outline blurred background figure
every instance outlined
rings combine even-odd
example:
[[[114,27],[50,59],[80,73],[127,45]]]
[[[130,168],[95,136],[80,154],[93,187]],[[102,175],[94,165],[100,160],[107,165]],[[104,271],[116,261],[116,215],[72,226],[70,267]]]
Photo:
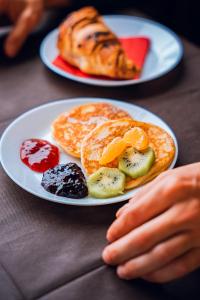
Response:
[[[40,22],[46,9],[51,7],[67,5],[69,2],[69,0],[9,0],[0,0],[0,13],[5,16],[7,16],[14,25],[11,31],[6,39],[4,44],[4,48],[6,55],[12,57],[16,55],[19,51],[28,36],[37,26]]]

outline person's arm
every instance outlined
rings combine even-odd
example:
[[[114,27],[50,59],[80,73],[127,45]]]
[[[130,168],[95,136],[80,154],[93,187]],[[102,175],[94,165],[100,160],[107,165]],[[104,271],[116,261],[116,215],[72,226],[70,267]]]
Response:
[[[31,31],[37,26],[40,21],[45,9],[53,7],[66,6],[70,4],[72,0],[0,0],[0,13],[7,15],[14,24],[13,28],[11,32],[8,36],[5,42],[4,48],[5,52],[8,56],[13,57],[17,54]]]
[[[107,238],[110,243],[104,250],[103,254],[103,258],[106,263],[113,265],[117,265],[117,272],[120,278],[130,279],[141,277],[147,280],[155,282],[166,282],[183,276],[199,267],[200,267],[200,163],[195,163],[190,165],[167,171],[162,174],[138,192],[132,200],[117,212],[117,218],[107,231]]]

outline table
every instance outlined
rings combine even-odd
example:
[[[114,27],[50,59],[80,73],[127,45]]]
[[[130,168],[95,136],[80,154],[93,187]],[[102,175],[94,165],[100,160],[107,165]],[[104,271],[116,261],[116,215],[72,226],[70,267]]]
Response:
[[[125,281],[118,279],[113,268],[106,266],[101,259],[101,253],[106,243],[105,236],[106,230],[114,218],[116,211],[122,204],[99,207],[78,207],[59,205],[38,198],[26,192],[12,182],[0,167],[0,299],[5,300],[37,299],[44,300],[77,300],[85,299],[102,300],[132,299],[136,300],[179,299],[199,299],[200,295],[198,288],[198,271],[181,280],[163,286],[149,283],[141,280]],[[200,50],[196,47],[183,39],[185,50],[184,60],[175,70],[163,78],[144,84],[130,87],[114,88],[107,88],[87,86],[54,75],[43,66],[36,51],[38,43],[37,38],[29,38],[25,51],[22,55],[12,62],[1,59],[0,64],[0,127],[1,133],[11,121],[20,114],[33,107],[57,99],[85,96],[105,97],[118,99],[139,105],[148,109],[157,114],[169,124],[177,135],[180,153],[177,165],[183,165],[200,160],[200,141],[199,137],[200,127]],[[27,49],[31,50],[28,55]],[[128,14],[132,14],[129,9]]]

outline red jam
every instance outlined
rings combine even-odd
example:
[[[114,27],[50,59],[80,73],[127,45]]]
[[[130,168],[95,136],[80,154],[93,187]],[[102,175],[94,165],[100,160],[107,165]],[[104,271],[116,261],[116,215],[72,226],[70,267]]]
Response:
[[[35,171],[40,172],[42,173],[51,168],[55,167],[59,162],[59,149],[55,146],[48,142],[49,141],[38,139],[26,139],[22,144],[20,150],[20,157],[23,163],[27,165],[29,168]]]

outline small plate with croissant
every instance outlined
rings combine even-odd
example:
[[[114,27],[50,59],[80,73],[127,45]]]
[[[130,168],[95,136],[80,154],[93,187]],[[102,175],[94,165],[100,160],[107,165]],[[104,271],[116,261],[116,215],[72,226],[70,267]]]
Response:
[[[180,40],[175,33],[166,27],[160,24],[150,20],[138,17],[119,15],[101,16],[95,8],[91,7],[84,7],[77,11],[73,12],[63,21],[59,27],[48,34],[42,42],[40,50],[41,59],[48,68],[54,72],[66,78],[87,84],[102,86],[125,86],[148,81],[159,77],[167,73],[174,68],[180,61],[183,55],[183,48]]]

